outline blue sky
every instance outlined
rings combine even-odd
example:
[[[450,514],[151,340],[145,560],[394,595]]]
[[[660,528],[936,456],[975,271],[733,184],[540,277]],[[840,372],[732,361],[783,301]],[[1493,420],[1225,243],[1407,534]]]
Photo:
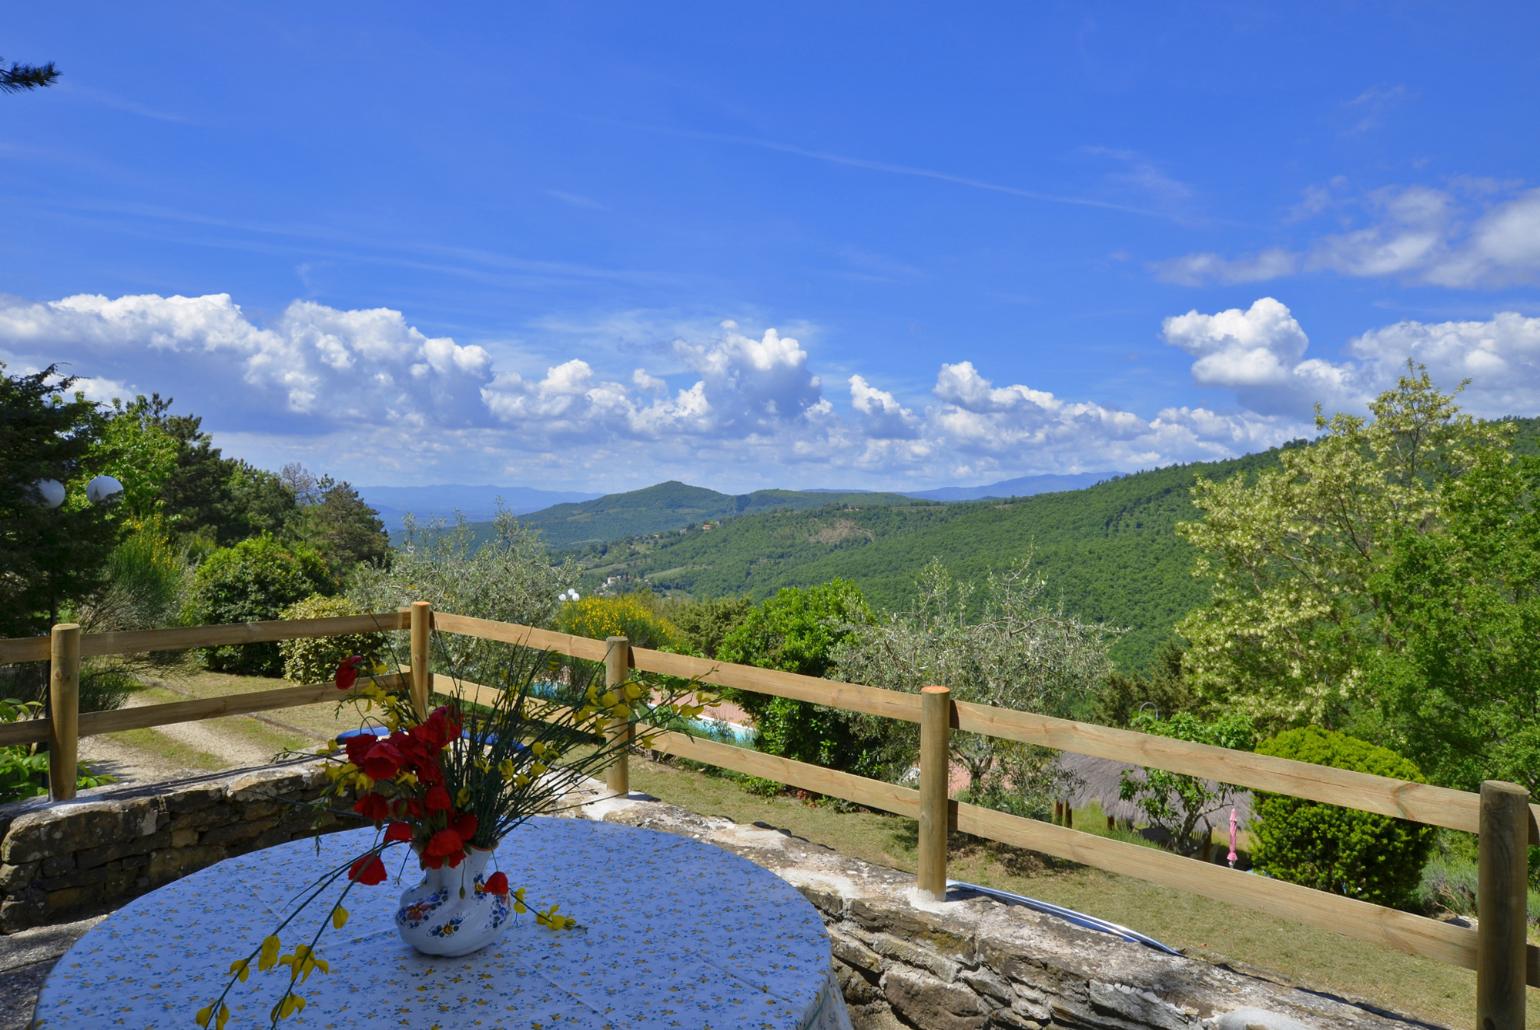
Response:
[[[249,5],[29,5],[0,20],[0,55],[61,66],[57,88],[0,99],[0,358],[13,370],[63,361],[95,397],[156,389],[203,418],[226,450],[272,468],[294,459],[363,483],[483,482],[611,491],[674,477],[726,489],[783,486],[921,487],[1044,472],[1123,470],[1253,450],[1307,432],[1312,405],[1357,409],[1412,356],[1484,414],[1540,414],[1540,77],[1532,54],[1540,13],[1534,5],[975,5],[951,10],[905,5],[459,5],[436,12],[412,4]]]

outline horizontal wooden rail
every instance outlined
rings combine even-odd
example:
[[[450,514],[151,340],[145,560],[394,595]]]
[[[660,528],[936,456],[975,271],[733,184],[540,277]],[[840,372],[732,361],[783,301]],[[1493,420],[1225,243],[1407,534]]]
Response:
[[[224,646],[404,629],[408,625],[403,612],[385,613],[297,620],[277,620],[232,624],[90,634],[81,636],[81,656],[86,657],[179,650],[209,646]],[[49,660],[49,636],[0,639],[0,664]]]
[[[1115,873],[1257,909],[1290,920],[1304,922],[1349,936],[1448,964],[1475,969],[1477,958],[1475,930],[1287,882],[1227,868],[1162,851],[954,801],[957,830]],[[1528,978],[1531,985],[1540,987],[1540,948],[1528,946]]]
[[[45,718],[33,718],[11,723],[0,723],[0,746],[39,743],[49,740],[50,722]]]
[[[604,641],[527,626],[438,612],[433,612],[433,627],[440,631],[476,637],[481,639],[519,645],[540,650],[561,652],[584,660],[603,661],[607,652]]]
[[[776,670],[746,666],[643,648],[632,648],[633,667],[639,670],[730,687],[915,723],[920,722],[921,700],[916,694],[820,678]]]
[[[115,710],[83,713],[79,717],[79,736],[99,735],[113,732],[273,710],[348,698],[352,692],[339,692],[333,683],[317,683],[266,690],[230,693],[214,697],[130,707]],[[49,719],[32,719],[0,726],[0,745],[44,742],[48,737]],[[404,678],[393,674],[380,677],[382,687],[392,688]]]
[[[786,784],[910,818],[919,818],[919,791],[885,782],[739,747],[700,739],[684,733],[644,728],[639,729],[642,745],[648,749],[746,774],[777,780]],[[479,705],[492,706],[500,700],[501,689],[436,673],[431,680],[433,693],[443,697],[458,696]],[[535,705],[530,714],[546,721],[565,706],[538,698],[530,698]]]
[[[920,702],[917,696],[903,692],[653,650],[633,647],[631,651],[633,669],[757,692],[911,722],[919,722]],[[433,613],[436,630],[563,653],[585,660],[604,661],[607,653],[605,641],[519,625],[437,612]]]
[[[957,702],[957,729],[1143,766],[1152,767],[1242,786],[1469,832],[1477,832],[1479,820],[1479,796],[1468,792],[1169,738],[971,703]],[[1532,819],[1531,840],[1540,840]]]
[[[917,790],[727,744],[704,740],[673,731],[644,731],[644,747],[677,757],[706,763],[745,774],[776,780],[785,784],[913,819],[919,816],[919,794]]]
[[[257,691],[231,693],[216,697],[125,708],[112,711],[85,713],[80,716],[80,735],[85,736],[227,716],[245,714],[345,699],[353,693],[339,691],[333,683],[318,683]],[[380,677],[381,685],[391,689],[401,677],[392,674]]]

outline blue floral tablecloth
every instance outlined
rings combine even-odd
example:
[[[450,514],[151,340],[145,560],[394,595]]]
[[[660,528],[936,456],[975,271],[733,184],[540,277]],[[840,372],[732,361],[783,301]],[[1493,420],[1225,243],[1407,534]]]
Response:
[[[495,865],[541,907],[557,902],[582,925],[554,934],[525,913],[495,945],[473,955],[450,959],[421,956],[401,942],[392,921],[398,893],[420,876],[412,861],[394,875],[411,852],[393,848],[390,881],[353,890],[346,903],[352,916],[341,930],[327,928],[315,953],[330,964],[330,973],[315,972],[299,989],[307,1006],[282,1025],[306,1027],[519,1028],[788,1028],[848,1030],[850,1021],[832,974],[829,940],[817,912],[794,888],[761,867],[716,847],[666,833],[576,819],[538,818],[517,829],[498,849]],[[53,1030],[104,1027],[194,1027],[194,1012],[218,996],[232,962],[248,954],[291,910],[292,899],[319,874],[369,846],[373,830],[327,835],[298,841],[221,862],[129,903],[87,933],[55,966],[39,997],[35,1025]],[[289,979],[287,968],[258,972],[229,996],[230,1028],[263,1025]],[[341,881],[282,934],[285,950],[309,940],[326,918]]]

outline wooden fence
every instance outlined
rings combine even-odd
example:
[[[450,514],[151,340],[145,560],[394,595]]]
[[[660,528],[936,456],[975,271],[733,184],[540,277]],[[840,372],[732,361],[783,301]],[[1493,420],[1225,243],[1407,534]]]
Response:
[[[1527,944],[1527,846],[1540,841],[1540,810],[1517,785],[1489,780],[1473,793],[954,700],[944,685],[915,694],[632,647],[624,637],[597,640],[530,627],[432,611],[425,601],[397,613],[85,635],[74,625],[56,625],[49,637],[0,640],[0,663],[50,661],[49,708],[45,718],[0,725],[0,744],[45,743],[49,748],[51,797],[58,802],[73,797],[79,736],[304,705],[339,696],[331,684],[305,685],[80,715],[78,689],[81,658],[394,630],[409,631],[411,662],[400,674],[420,712],[425,711],[431,694],[450,691],[449,679],[429,672],[430,630],[519,645],[604,663],[607,684],[620,685],[638,671],[682,678],[920,724],[919,788],[910,788],[671,731],[648,731],[648,746],[660,752],[767,779],[918,820],[918,888],[936,900],[945,896],[948,832],[955,830],[1262,911],[1477,972],[1477,1030],[1518,1030],[1525,1025],[1526,985],[1540,986],[1540,949]],[[1474,929],[949,799],[948,746],[952,731],[965,731],[1152,767],[1479,835],[1478,927]],[[629,792],[629,768],[624,758],[607,772],[611,792]],[[608,732],[630,738],[635,728],[619,721]],[[492,689],[470,683],[473,694]]]

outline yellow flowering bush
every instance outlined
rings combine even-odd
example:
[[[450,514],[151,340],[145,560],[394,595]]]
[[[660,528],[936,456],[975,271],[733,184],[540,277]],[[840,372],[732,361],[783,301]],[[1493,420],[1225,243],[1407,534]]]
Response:
[[[655,611],[651,603],[651,595],[627,594],[614,597],[591,596],[565,602],[557,615],[557,627],[563,632],[602,640],[611,636],[625,636],[632,646],[659,649],[677,647],[684,637],[678,627]]]

